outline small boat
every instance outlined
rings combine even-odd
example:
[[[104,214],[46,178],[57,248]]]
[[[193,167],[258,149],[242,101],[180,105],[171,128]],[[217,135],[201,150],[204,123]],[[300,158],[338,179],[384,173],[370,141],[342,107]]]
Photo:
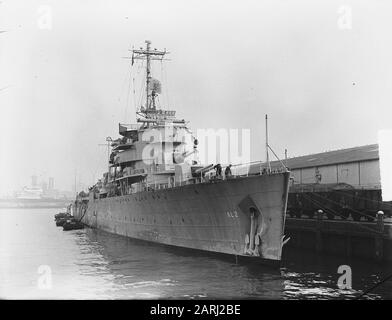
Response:
[[[55,219],[56,222],[58,219],[64,218],[68,218],[72,217],[71,211],[72,207],[72,203],[71,205],[67,206],[67,208],[66,212],[61,212],[57,214],[56,213],[54,217]]]
[[[63,230],[65,231],[74,230],[83,229],[85,225],[78,220],[73,218],[71,219],[66,220],[64,224],[63,225]]]
[[[64,218],[70,215],[69,213],[65,212],[61,212],[59,213],[54,216],[55,220],[57,220],[61,218]]]
[[[71,216],[68,216],[64,217],[56,219],[56,226],[63,226],[66,221],[70,219],[71,218],[72,218]]]

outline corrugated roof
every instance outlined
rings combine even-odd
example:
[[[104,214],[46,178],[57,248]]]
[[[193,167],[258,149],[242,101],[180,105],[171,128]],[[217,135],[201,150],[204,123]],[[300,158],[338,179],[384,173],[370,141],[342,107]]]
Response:
[[[379,151],[378,144],[369,145],[338,150],[320,153],[297,157],[289,158],[287,160],[287,166],[291,169],[295,169],[311,167],[330,165],[336,164],[353,162],[371,160],[375,160],[379,159]],[[279,161],[271,162],[271,166],[275,167],[280,165]]]

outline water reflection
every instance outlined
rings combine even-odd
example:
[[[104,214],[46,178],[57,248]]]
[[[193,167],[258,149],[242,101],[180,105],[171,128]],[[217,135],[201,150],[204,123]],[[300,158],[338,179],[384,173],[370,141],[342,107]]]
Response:
[[[358,297],[364,289],[369,288],[391,272],[391,265],[382,265],[361,261],[351,261],[344,258],[328,257],[320,257],[293,250],[285,250],[281,269],[273,269],[256,263],[236,264],[234,258],[224,258],[188,250],[168,247],[130,239],[92,229],[77,230],[65,232],[55,226],[53,219],[53,210],[41,210],[26,210],[0,211],[0,296],[8,298],[101,299],[200,299],[206,298],[299,299],[352,299]],[[43,291],[37,288],[37,268],[41,265],[49,265],[52,271],[53,285],[52,290]],[[337,271],[340,265],[351,265],[353,280],[353,290],[340,290],[336,284],[340,275]],[[387,281],[365,297],[369,299],[392,299],[392,282]]]
[[[258,265],[236,265],[234,259],[225,259],[181,249],[162,246],[125,238],[96,230],[86,229],[78,234],[75,238],[76,243],[80,247],[84,257],[78,264],[84,274],[91,272],[98,266],[94,265],[99,261],[99,270],[113,276],[111,281],[115,287],[115,298],[199,298],[222,297],[226,298],[245,297],[252,297],[259,298],[262,291],[264,298],[279,298],[283,291],[283,283],[279,271]]]
[[[357,298],[363,290],[377,282],[381,278],[375,275],[374,265],[355,261],[348,261],[343,258],[330,257],[324,258],[301,252],[292,251],[284,256],[283,267],[278,270],[256,264],[235,264],[234,259],[213,256],[188,250],[157,245],[105,233],[97,230],[87,229],[75,239],[80,248],[89,247],[95,254],[89,258],[95,260],[97,253],[101,257],[100,261],[104,261],[105,272],[113,277],[109,279],[116,287],[110,289],[115,298],[231,298],[280,299],[350,299]],[[353,267],[353,290],[340,290],[337,285],[337,280],[340,275],[337,271],[338,265],[347,264]],[[365,297],[370,299],[385,298],[391,298],[391,284],[387,283],[381,290],[381,294],[372,293]],[[92,268],[94,262],[86,258],[84,262],[87,268]],[[387,272],[388,268],[378,266],[377,272]]]

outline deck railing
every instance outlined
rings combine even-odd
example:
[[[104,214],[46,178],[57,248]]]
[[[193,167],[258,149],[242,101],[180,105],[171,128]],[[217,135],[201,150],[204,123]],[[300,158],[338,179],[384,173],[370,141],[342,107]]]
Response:
[[[249,170],[242,174],[233,173],[227,177],[223,174],[222,176],[217,176],[214,174],[208,174],[204,176],[198,177],[193,177],[190,179],[182,181],[176,181],[174,180],[162,183],[152,182],[148,183],[144,182],[141,188],[143,190],[133,190],[132,194],[133,193],[137,193],[141,191],[149,191],[166,189],[170,189],[183,186],[196,184],[207,183],[218,182],[231,179],[236,179],[249,176],[263,174],[269,174],[267,175],[283,172],[283,170],[277,170],[272,170],[268,172],[261,173],[260,171],[253,173],[249,173]]]
[[[169,177],[167,182],[140,182],[139,186],[130,187],[126,194],[133,194],[145,191],[150,191],[166,189],[170,189],[187,185],[191,185],[205,183],[218,183],[225,180],[231,179],[235,179],[249,176],[280,173],[287,170],[284,168],[275,168],[271,170],[266,167],[266,163],[258,161],[231,166],[231,176],[225,176],[224,171],[221,176],[217,176],[215,170],[213,169],[197,177],[193,177],[187,180],[181,181],[176,181],[174,176]],[[161,172],[155,168],[151,167],[150,170],[140,169],[133,169],[131,174],[141,174],[149,172],[154,173]],[[227,167],[223,165],[222,172],[223,168]]]

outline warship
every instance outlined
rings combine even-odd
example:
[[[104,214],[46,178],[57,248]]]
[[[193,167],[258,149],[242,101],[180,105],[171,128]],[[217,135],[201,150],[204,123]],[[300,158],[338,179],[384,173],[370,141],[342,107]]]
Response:
[[[255,259],[264,263],[279,264],[285,239],[284,232],[290,173],[287,168],[272,171],[267,162],[260,162],[260,170],[252,172],[246,170],[237,170],[236,174],[227,169],[224,175],[220,165],[202,164],[195,160],[198,146],[198,139],[193,134],[186,121],[176,117],[176,111],[159,108],[156,101],[161,91],[161,82],[152,77],[152,61],[157,60],[162,61],[169,52],[152,49],[150,41],[146,41],[146,48],[132,49],[132,66],[136,60],[142,60],[144,73],[143,104],[136,112],[136,124],[119,124],[119,139],[113,140],[108,137],[108,171],[86,192],[81,190],[73,203],[73,215],[87,226],[128,237],[161,244],[230,255],[240,258],[244,257]]]

